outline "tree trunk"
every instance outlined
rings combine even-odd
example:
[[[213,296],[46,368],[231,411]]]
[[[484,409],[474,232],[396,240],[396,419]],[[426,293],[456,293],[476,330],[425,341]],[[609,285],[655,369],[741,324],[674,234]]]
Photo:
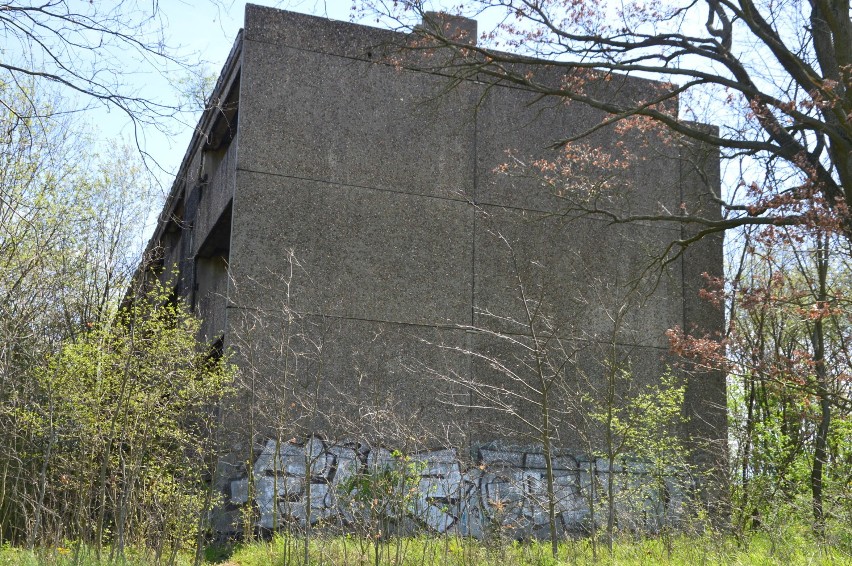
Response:
[[[814,353],[814,364],[816,376],[816,391],[820,406],[820,421],[816,432],[813,466],[811,473],[812,504],[815,524],[814,529],[819,536],[823,536],[825,524],[823,501],[823,483],[824,467],[827,462],[827,439],[829,431],[831,415],[831,409],[828,391],[825,358],[825,332],[823,318],[827,305],[828,244],[827,237],[818,236],[817,265],[819,287],[817,305],[818,315],[815,320],[812,335],[812,342]]]
[[[556,521],[556,505],[554,484],[553,461],[551,438],[549,406],[549,401],[546,388],[543,393],[541,409],[542,415],[542,432],[543,452],[546,470],[548,517],[551,542],[551,552],[554,560],[558,560],[558,541]]]

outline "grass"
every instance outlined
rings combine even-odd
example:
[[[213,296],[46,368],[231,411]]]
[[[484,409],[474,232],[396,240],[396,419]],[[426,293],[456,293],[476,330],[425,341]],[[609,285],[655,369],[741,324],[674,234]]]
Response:
[[[549,542],[488,544],[469,539],[446,537],[422,537],[393,540],[376,546],[366,541],[338,537],[316,539],[310,546],[311,565],[374,565],[377,551],[381,565],[514,566],[545,566],[558,564],[587,565],[611,564],[626,565],[666,564],[691,566],[727,564],[736,565],[852,565],[852,557],[834,547],[818,545],[799,539],[788,539],[782,543],[766,535],[754,536],[740,544],[732,537],[699,536],[681,536],[668,539],[657,538],[618,542],[611,553],[599,546],[596,559],[589,540],[567,541],[559,545],[559,561],[552,560]],[[302,540],[284,536],[276,536],[272,541],[238,545],[227,560],[229,566],[258,566],[272,564],[288,564],[304,566]]]
[[[457,537],[439,537],[425,536],[393,539],[376,544],[367,538],[348,536],[318,536],[309,541],[310,566],[330,565],[445,566],[547,566],[559,564],[584,565],[642,565],[655,564],[694,566],[723,564],[730,565],[852,565],[852,556],[837,545],[816,544],[808,535],[788,528],[785,532],[755,534],[745,539],[709,534],[697,536],[678,536],[618,541],[611,554],[600,544],[595,558],[590,540],[565,541],[559,544],[559,561],[554,561],[550,555],[550,545],[546,542],[521,543],[496,540],[485,542]],[[204,563],[224,566],[266,566],[272,564],[303,566],[304,538],[277,534],[272,540],[238,544],[232,547],[211,547],[207,549]],[[0,566],[103,566],[110,563],[106,557],[98,561],[93,550],[68,545],[32,550],[17,549],[7,546],[0,547]],[[159,563],[150,551],[128,550],[123,558],[111,563],[131,566],[147,566]],[[193,564],[193,555],[186,553],[175,555],[173,563],[179,566]]]
[[[103,551],[101,559],[98,559],[94,549],[71,544],[67,544],[31,550],[11,547],[7,545],[0,547],[0,566],[101,566],[119,564],[126,566],[150,566],[158,563],[156,557],[153,552],[142,549],[126,549],[122,557],[109,561],[109,548]],[[193,556],[186,554],[178,554],[173,562],[174,566],[189,566],[193,564]],[[159,563],[168,563],[164,558]]]

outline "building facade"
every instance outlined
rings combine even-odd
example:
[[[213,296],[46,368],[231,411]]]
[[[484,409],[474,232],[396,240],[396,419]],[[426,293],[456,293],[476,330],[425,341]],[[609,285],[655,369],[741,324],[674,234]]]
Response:
[[[332,515],[334,491],[354,468],[389,458],[378,446],[434,454],[424,481],[452,483],[418,502],[425,525],[437,531],[475,529],[465,489],[488,502],[502,480],[535,475],[543,431],[563,460],[564,491],[575,499],[561,508],[566,529],[582,523],[583,474],[613,473],[596,455],[601,435],[585,414],[611,383],[621,403],[641,386],[656,383],[672,364],[666,331],[676,327],[711,332],[722,328],[722,313],[698,297],[706,275],[722,276],[721,239],[706,238],[661,267],[666,245],[689,236],[688,229],[672,222],[640,221],[619,224],[591,211],[600,206],[624,215],[661,216],[684,207],[718,216],[718,156],[705,148],[642,140],[609,127],[587,138],[590,149],[630,146],[639,157],[617,173],[618,194],[605,194],[578,207],[571,192],[594,181],[582,173],[555,186],[538,159],[560,159],[553,143],[592,128],[604,119],[602,111],[485,80],[457,80],[432,59],[398,50],[411,40],[405,34],[249,5],[245,22],[183,162],[148,250],[147,270],[171,284],[202,316],[204,337],[232,352],[242,372],[234,406],[223,410],[224,428],[234,453],[222,459],[220,484],[231,511],[255,497],[261,527],[277,526],[280,516],[303,522]],[[684,372],[686,422],[677,433],[690,439],[719,440],[725,437],[724,376]],[[604,85],[616,100],[639,100],[660,85],[636,78],[609,77]],[[491,479],[466,475],[465,463],[491,474]],[[451,20],[466,29],[476,38],[475,21]],[[288,460],[305,456],[311,473]],[[543,403],[550,404],[550,422],[542,426]],[[225,514],[219,527],[233,526],[235,514]]]

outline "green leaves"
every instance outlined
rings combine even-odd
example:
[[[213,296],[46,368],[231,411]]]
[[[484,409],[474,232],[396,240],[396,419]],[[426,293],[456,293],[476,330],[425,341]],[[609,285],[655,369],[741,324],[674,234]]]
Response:
[[[28,427],[27,449],[41,474],[25,478],[25,488],[42,499],[38,506],[51,512],[42,514],[43,531],[61,532],[94,545],[120,540],[141,542],[152,539],[161,544],[180,545],[194,541],[203,511],[211,499],[206,479],[217,453],[210,434],[216,427],[215,410],[233,378],[233,367],[224,359],[213,358],[196,340],[199,324],[182,302],[163,302],[164,290],[159,287],[97,323],[72,341],[68,341],[35,372],[35,402],[15,417]]]

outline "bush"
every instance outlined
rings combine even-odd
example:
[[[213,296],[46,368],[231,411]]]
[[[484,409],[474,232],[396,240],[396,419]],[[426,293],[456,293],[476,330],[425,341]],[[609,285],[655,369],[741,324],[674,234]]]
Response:
[[[99,548],[112,542],[112,551],[121,553],[125,545],[133,543],[153,547],[158,555],[196,541],[200,517],[212,503],[208,483],[217,452],[212,444],[215,410],[232,377],[231,366],[218,355],[212,355],[197,343],[199,323],[181,302],[168,299],[160,288],[123,308],[105,322],[90,327],[34,371],[38,399],[14,415],[18,444],[4,449],[14,451],[24,464],[14,511],[24,532],[15,533],[37,545],[71,539]]]

